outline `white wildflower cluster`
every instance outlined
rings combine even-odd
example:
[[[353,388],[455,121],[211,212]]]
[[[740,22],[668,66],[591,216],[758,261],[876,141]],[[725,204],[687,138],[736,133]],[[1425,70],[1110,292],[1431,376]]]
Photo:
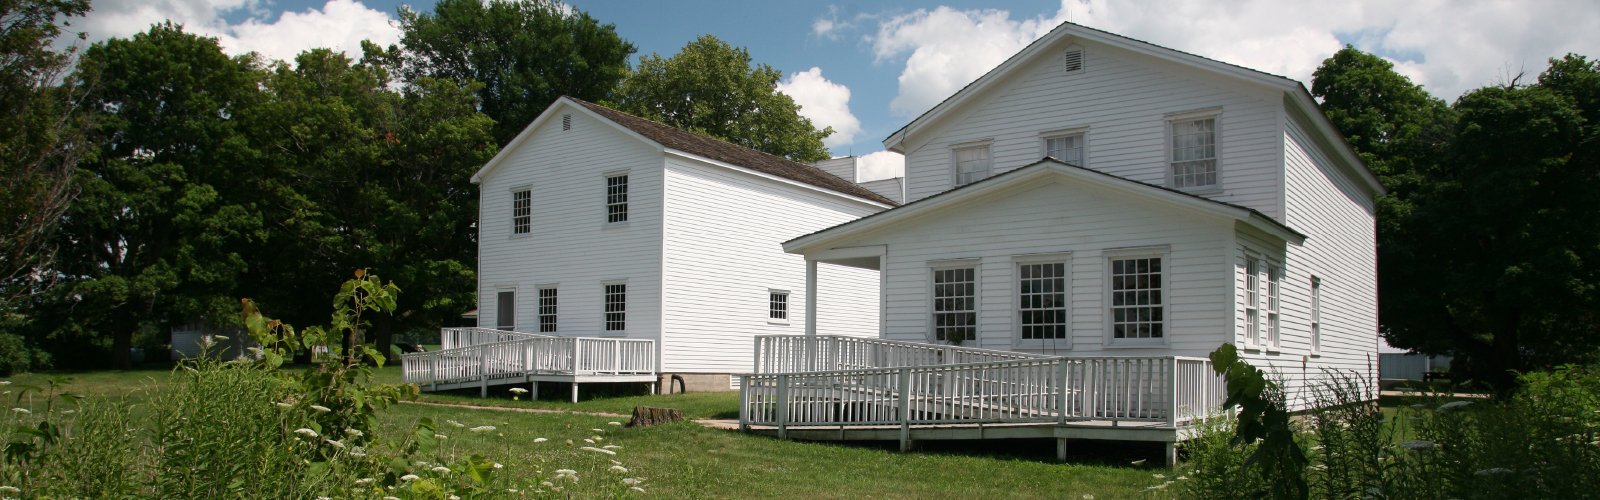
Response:
[[[451,468],[441,466],[437,466],[430,469],[431,471],[442,474],[452,472]]]
[[[319,437],[318,433],[311,429],[307,428],[301,428],[294,431],[294,433],[302,435],[313,439]]]
[[[458,428],[462,428],[466,425],[453,420],[447,420],[446,422],[451,425]]]
[[[518,387],[509,389],[510,392],[517,394],[525,394],[529,392],[529,390]]]
[[[616,452],[608,449],[597,448],[588,446],[578,448],[581,450],[591,451],[608,455],[616,455]]]
[[[532,441],[535,443],[540,443],[548,441],[548,439],[547,438],[539,437],[540,438],[536,438]]]
[[[322,413],[327,413],[333,411],[329,408],[324,406],[316,405],[311,405],[308,407]]]

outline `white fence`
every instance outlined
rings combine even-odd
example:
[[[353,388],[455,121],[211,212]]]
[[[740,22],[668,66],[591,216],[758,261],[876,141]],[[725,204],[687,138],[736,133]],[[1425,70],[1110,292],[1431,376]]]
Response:
[[[483,344],[509,341],[530,338],[555,338],[554,336],[530,333],[471,327],[463,328],[441,328],[441,350],[446,350]]]
[[[522,338],[478,344],[431,352],[402,354],[403,380],[408,383],[453,383],[545,374],[558,375],[634,375],[655,373],[655,341],[646,339],[611,339],[531,335]],[[483,332],[464,332],[465,335],[481,335]],[[488,334],[472,338],[489,339]]]
[[[754,374],[828,371],[994,362],[1051,358],[1044,355],[943,345],[828,335],[805,336],[787,335],[756,335]]]

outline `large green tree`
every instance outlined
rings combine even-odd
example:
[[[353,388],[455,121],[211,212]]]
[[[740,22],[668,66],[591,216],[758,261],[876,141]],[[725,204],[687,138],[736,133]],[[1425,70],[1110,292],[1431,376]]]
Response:
[[[668,125],[802,162],[824,160],[831,157],[821,140],[833,133],[831,127],[818,131],[809,119],[798,115],[799,107],[791,97],[776,90],[783,73],[765,64],[753,65],[748,50],[731,46],[712,35],[704,35],[687,45],[677,54],[668,59],[655,54],[641,58],[638,66],[619,86],[610,104],[618,109]]]
[[[389,278],[403,291],[395,312],[375,315],[370,339],[386,354],[392,333],[433,327],[474,307],[477,191],[468,179],[496,153],[492,120],[475,110],[477,85],[460,86],[453,81],[424,77],[392,90],[391,71],[401,56],[366,43],[364,59],[358,63],[341,54],[320,48],[300,54],[293,65],[277,64],[263,85],[271,100],[246,119],[255,147],[265,152],[261,160],[278,204],[268,211],[273,243],[259,249],[247,292],[291,322],[308,325],[325,321],[327,306],[320,290],[336,287],[355,269],[368,269]]]
[[[461,84],[482,83],[477,92],[482,112],[497,122],[494,135],[500,146],[508,142],[559,96],[568,95],[591,101],[602,101],[627,73],[628,59],[637,49],[617,34],[612,24],[602,24],[584,12],[561,3],[541,0],[440,0],[429,14],[402,8],[400,16],[406,60],[404,79],[414,81],[424,77],[448,80]]]
[[[169,23],[158,25],[129,39],[112,39],[89,47],[79,69],[99,82],[87,106],[99,113],[96,133],[101,144],[77,169],[74,181],[82,192],[62,218],[58,271],[68,283],[54,295],[61,308],[56,336],[87,335],[110,337],[112,365],[128,368],[131,337],[141,325],[194,316],[223,317],[238,308],[231,298],[238,278],[247,268],[240,246],[262,239],[260,213],[250,203],[254,174],[249,168],[257,154],[237,132],[238,119],[259,101],[260,71],[251,57],[228,58],[213,39],[197,36]],[[82,364],[87,359],[63,360]]]

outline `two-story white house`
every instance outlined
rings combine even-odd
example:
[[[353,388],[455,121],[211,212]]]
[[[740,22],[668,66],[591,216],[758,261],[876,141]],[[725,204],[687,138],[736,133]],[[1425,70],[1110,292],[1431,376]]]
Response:
[[[480,188],[479,327],[549,335],[656,340],[659,377],[682,375],[689,390],[730,390],[730,373],[749,371],[753,335],[799,333],[812,326],[842,335],[877,336],[879,329],[878,272],[828,264],[811,268],[824,284],[814,298],[829,315],[814,323],[807,314],[807,263],[802,257],[784,253],[780,242],[897,206],[893,199],[808,165],[684,131],[581,100],[563,97],[556,101],[471,178]],[[886,194],[899,195],[898,183],[881,187]]]
[[[1291,395],[1304,396],[1300,383],[1325,368],[1356,371],[1376,382],[1377,325],[1374,205],[1385,191],[1299,82],[1066,22],[886,139],[883,146],[906,155],[905,205],[788,241],[785,250],[814,261],[882,271],[882,338],[1064,356],[1205,356],[1223,343],[1236,344],[1257,366],[1270,366],[1289,382]],[[831,317],[825,302],[815,314]],[[827,286],[826,275],[810,286]]]

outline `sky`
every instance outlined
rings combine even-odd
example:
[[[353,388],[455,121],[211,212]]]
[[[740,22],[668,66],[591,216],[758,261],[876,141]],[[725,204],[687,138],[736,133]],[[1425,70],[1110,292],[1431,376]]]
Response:
[[[1600,58],[1600,0],[1348,0],[1340,2],[1299,2],[1276,0],[1062,0],[793,2],[569,0],[569,4],[616,28],[619,34],[639,47],[639,54],[671,55],[699,35],[712,34],[733,45],[748,48],[754,60],[784,71],[779,90],[792,96],[816,126],[833,126],[835,135],[824,141],[834,155],[864,155],[864,180],[896,176],[903,162],[896,154],[882,151],[882,139],[1063,22],[1068,21],[1309,83],[1315,67],[1345,44],[1382,56],[1436,96],[1450,101],[1471,89],[1541,72],[1548,58],[1574,52]],[[388,45],[399,41],[396,12],[404,4],[422,12],[431,8],[433,0],[94,0],[94,11],[72,29],[87,32],[89,41],[129,36],[167,18],[185,25],[189,30],[217,37],[228,53],[258,52],[272,59],[289,60],[302,50],[328,46],[357,55],[362,38]]]

